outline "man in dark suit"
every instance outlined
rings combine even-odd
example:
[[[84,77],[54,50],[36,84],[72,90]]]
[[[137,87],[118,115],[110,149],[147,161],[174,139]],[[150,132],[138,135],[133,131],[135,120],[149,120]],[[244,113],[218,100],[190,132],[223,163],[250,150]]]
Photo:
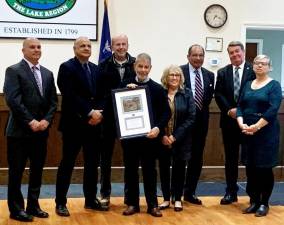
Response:
[[[135,76],[134,68],[135,58],[131,56],[128,52],[128,37],[123,34],[112,37],[112,44],[111,44],[113,53],[112,56],[99,63],[99,67],[102,73],[102,77],[103,77],[105,81],[105,85],[104,89],[106,93],[106,101],[107,103],[104,111],[103,132],[103,145],[101,155],[101,160],[100,164],[101,168],[101,198],[100,202],[107,208],[109,207],[111,190],[111,165],[116,135],[116,131],[111,94],[111,90],[121,87],[121,83],[126,81]]]
[[[217,71],[217,79],[215,91],[215,96],[216,102],[221,111],[220,125],[222,132],[225,154],[225,168],[226,182],[227,186],[225,195],[221,200],[220,204],[230,204],[237,201],[237,197],[238,187],[237,183],[238,173],[239,151],[241,140],[241,131],[239,128],[236,118],[236,110],[238,99],[243,87],[246,82],[255,78],[251,63],[245,62],[245,52],[243,44],[237,41],[234,41],[229,43],[227,50],[231,62],[232,63]]]
[[[60,120],[59,129],[62,133],[63,148],[62,149],[62,159],[58,169],[56,187],[56,213],[61,216],[69,216],[70,214],[66,206],[67,201],[66,197],[71,180],[71,177],[75,162],[77,156],[82,147],[84,159],[84,169],[83,188],[85,199],[85,209],[102,210],[100,203],[96,197],[98,172],[97,169],[99,161],[100,141],[100,124],[102,120],[103,100],[103,94],[101,94],[100,74],[97,66],[89,61],[91,54],[91,43],[89,39],[85,37],[81,37],[75,40],[73,48],[75,57],[61,64],[59,70],[57,83],[62,95],[61,119]]]
[[[200,175],[203,163],[203,153],[205,145],[208,130],[209,114],[209,105],[212,99],[214,91],[214,74],[202,67],[204,60],[205,51],[202,46],[195,44],[189,48],[187,56],[189,63],[181,66],[185,77],[185,86],[192,90],[195,101],[196,107],[196,117],[194,126],[193,131],[193,135],[192,150],[191,148],[192,155],[190,160],[188,161],[187,168],[186,180],[184,190],[184,200],[194,204],[202,205],[200,198],[199,200],[195,194],[197,185]]]
[[[24,56],[23,60],[18,63],[7,68],[5,76],[4,91],[6,101],[10,109],[10,112],[6,129],[7,143],[7,154],[9,169],[8,192],[8,205],[10,213],[10,218],[21,221],[32,221],[34,216],[42,218],[48,218],[48,213],[41,210],[38,200],[40,192],[42,173],[47,150],[47,145],[48,129],[52,121],[57,105],[57,95],[52,72],[40,65],[38,61],[41,56],[41,45],[38,39],[34,38],[27,38],[23,43],[22,51]],[[30,173],[26,212],[25,209],[23,196],[21,192],[21,180],[28,158],[30,163]]]

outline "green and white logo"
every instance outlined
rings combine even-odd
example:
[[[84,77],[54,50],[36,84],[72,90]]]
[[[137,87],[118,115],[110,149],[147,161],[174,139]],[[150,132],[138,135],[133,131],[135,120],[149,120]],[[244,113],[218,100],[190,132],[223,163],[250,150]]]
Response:
[[[38,19],[48,19],[61,16],[69,11],[75,5],[76,1],[77,0],[6,0],[6,2],[13,10],[22,15],[28,17]]]

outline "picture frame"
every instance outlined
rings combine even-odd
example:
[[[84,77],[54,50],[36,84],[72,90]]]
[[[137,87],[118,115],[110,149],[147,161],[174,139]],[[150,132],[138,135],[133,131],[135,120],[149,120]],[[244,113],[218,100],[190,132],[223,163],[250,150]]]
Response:
[[[152,111],[150,103],[149,105],[150,100],[149,95],[149,91],[147,86],[143,86],[133,89],[128,88],[118,89],[112,90],[112,95],[114,112],[116,124],[117,134],[119,139],[124,139],[145,136],[151,129],[152,121]]]
[[[223,38],[211,37],[206,37],[206,45],[205,49],[206,51],[221,52],[223,51]]]

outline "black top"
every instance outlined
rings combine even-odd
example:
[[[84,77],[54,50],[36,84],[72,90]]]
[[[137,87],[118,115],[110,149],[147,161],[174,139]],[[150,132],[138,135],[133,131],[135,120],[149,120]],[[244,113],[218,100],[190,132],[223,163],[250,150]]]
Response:
[[[237,110],[237,116],[242,116],[245,124],[249,125],[254,124],[261,118],[265,119],[269,123],[253,135],[244,135],[242,146],[242,162],[246,165],[261,167],[272,167],[276,165],[278,160],[279,140],[279,136],[280,132],[279,127],[279,123],[277,119],[277,115],[282,99],[282,91],[279,82],[272,80],[263,87],[255,90],[251,88],[252,81],[248,82],[244,87],[244,89],[240,98]]]

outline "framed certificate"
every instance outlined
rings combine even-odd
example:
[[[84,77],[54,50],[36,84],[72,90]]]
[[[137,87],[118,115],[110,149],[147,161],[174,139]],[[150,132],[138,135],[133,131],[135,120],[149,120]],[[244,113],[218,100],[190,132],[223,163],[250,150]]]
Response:
[[[206,45],[205,50],[207,51],[222,52],[223,48],[223,38],[210,37],[206,37]]]
[[[152,117],[152,110],[149,105],[149,92],[147,87],[138,87],[134,89],[124,88],[126,89],[118,89],[112,90],[112,94],[113,104],[115,115],[116,124],[118,137],[121,139],[137,137],[141,136],[145,136],[151,129]]]

